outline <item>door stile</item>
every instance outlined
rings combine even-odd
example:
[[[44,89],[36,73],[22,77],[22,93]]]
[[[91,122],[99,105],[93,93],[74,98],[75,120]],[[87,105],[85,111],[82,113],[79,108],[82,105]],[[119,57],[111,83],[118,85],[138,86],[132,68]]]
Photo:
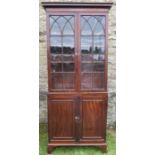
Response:
[[[78,65],[77,74],[77,82],[78,88],[77,86],[78,90],[77,88],[78,92],[80,92],[81,87],[80,89],[81,85],[81,54],[80,43],[81,45],[80,40],[80,16],[78,12],[77,14],[77,21],[76,19],[77,24],[76,22],[77,28],[77,61]]]
[[[78,62],[78,29],[77,20],[78,16],[77,18],[77,12],[74,16],[75,20],[74,19],[75,33],[74,31],[75,35],[74,33],[75,47],[75,74],[76,72],[75,77],[75,88],[77,92],[79,89],[78,87],[80,86],[78,86],[79,82],[78,73],[77,75],[79,67],[77,66],[79,65]]]
[[[49,22],[50,18],[50,14],[46,12],[46,21],[47,35],[47,62],[48,76],[48,92],[52,91],[51,90],[51,83],[52,85],[51,80],[51,67],[50,62],[51,58],[50,51],[50,36],[49,38],[50,34],[50,20]]]
[[[81,122],[80,109],[80,97],[78,96],[76,97],[75,98],[75,118],[74,116],[75,124],[75,141],[78,142],[79,142],[79,141],[81,137],[80,134],[81,136],[80,130],[81,132],[81,127],[80,126]]]
[[[104,63],[105,68],[104,71],[104,85],[105,91],[109,91],[107,89],[107,80],[108,66],[108,14],[105,14],[105,59],[106,61]]]

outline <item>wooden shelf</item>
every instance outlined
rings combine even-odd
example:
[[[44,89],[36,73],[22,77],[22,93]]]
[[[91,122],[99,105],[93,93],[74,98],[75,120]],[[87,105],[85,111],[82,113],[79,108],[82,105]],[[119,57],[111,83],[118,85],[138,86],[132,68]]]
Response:
[[[51,61],[51,65],[52,64],[60,63],[63,64],[66,63],[64,64],[69,63],[74,63],[75,65],[75,62],[73,61]]]
[[[75,72],[67,72],[61,71],[63,72],[51,72],[51,74],[67,74],[65,73],[71,74],[75,74]]]
[[[81,63],[88,63],[89,65],[89,63],[93,64],[104,63],[104,60],[100,61],[95,61],[91,60],[93,61],[81,61]]]

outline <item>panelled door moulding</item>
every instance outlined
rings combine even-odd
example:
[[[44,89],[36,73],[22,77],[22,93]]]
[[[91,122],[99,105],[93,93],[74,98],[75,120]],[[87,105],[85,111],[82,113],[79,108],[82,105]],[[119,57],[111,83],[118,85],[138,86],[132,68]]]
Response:
[[[108,101],[107,80],[108,48],[108,11],[111,7],[113,3],[71,3],[43,2],[42,4],[46,11],[47,21],[47,37],[48,83],[48,154],[57,146],[98,146],[105,152],[107,147],[106,140],[107,105]]]

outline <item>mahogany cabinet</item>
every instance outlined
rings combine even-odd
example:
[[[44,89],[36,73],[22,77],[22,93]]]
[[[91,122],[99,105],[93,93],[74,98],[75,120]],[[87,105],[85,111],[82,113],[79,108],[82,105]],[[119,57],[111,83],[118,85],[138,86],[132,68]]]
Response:
[[[107,147],[106,140],[106,131],[107,109],[108,96],[107,87],[107,67],[108,61],[107,57],[108,47],[108,12],[113,3],[59,3],[43,2],[42,4],[46,10],[47,24],[47,33],[48,77],[48,154],[57,146],[98,146],[105,152]]]

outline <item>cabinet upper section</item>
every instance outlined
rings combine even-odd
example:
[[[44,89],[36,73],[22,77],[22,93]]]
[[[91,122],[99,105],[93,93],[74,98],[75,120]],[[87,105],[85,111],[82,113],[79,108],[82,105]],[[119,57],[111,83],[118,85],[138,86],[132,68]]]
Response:
[[[107,91],[107,56],[108,48],[107,35],[108,29],[107,25],[108,19],[108,14],[107,10],[111,7],[112,3],[100,3],[100,5],[97,3],[50,3],[44,2],[43,5],[46,9],[47,17],[47,35],[48,45],[47,49],[48,55],[48,70],[49,92],[62,91],[62,92],[67,91],[79,92],[80,91]]]

